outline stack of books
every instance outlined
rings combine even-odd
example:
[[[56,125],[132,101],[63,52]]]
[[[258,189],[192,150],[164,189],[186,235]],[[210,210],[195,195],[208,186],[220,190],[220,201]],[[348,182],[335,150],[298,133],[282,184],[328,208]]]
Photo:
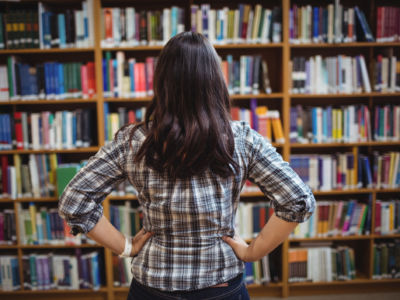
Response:
[[[97,290],[104,284],[104,280],[101,274],[104,269],[104,265],[102,260],[98,251],[94,251],[86,253],[81,253],[81,248],[75,248],[75,255],[65,254],[55,254],[51,252],[47,253],[34,253],[22,256],[22,262],[24,285],[24,290],[48,290],[52,289],[65,290],[92,289]]]
[[[7,68],[0,66],[1,79],[7,78],[7,82],[9,96],[6,100],[5,93],[2,94],[2,101],[33,100],[38,100],[42,99],[51,100],[60,100],[74,98],[81,98],[85,99],[94,97],[96,93],[95,74],[94,62],[89,62],[85,64],[80,62],[66,63],[48,62],[48,63],[32,65],[20,62],[16,56],[9,56],[7,63]],[[2,83],[3,87],[6,84]]]
[[[367,105],[352,105],[335,108],[330,105],[326,107],[304,107],[300,105],[290,108],[290,139],[291,143],[338,143],[342,142],[346,143],[372,141],[371,117],[369,109]]]
[[[363,55],[359,55],[355,57],[340,55],[332,57],[323,57],[319,54],[308,59],[304,57],[294,57],[291,63],[292,73],[291,92],[294,94],[346,94],[366,92],[371,92],[371,85],[365,60]]]
[[[370,233],[372,214],[372,198],[368,204],[362,203],[355,200],[345,201],[318,201],[314,214],[305,222],[299,224],[291,235],[292,238],[310,238],[321,237],[340,236],[361,235]]]
[[[400,234],[400,200],[394,200],[384,201],[377,199],[375,205],[375,234],[381,235]]]
[[[400,17],[400,8],[392,6],[377,6],[376,30],[376,34],[377,42],[392,42],[399,41],[400,37],[400,25],[398,21]]]
[[[0,258],[0,291],[13,291],[21,289],[21,281],[19,273],[19,269],[18,258],[17,256],[9,255],[2,255]]]
[[[335,0],[334,4],[330,4],[326,7],[317,6],[313,7],[310,5],[298,7],[295,3],[289,12],[289,41],[294,44],[307,43],[346,43],[360,41],[372,42],[374,39],[372,32],[368,24],[367,19],[363,11],[357,6],[349,8],[345,8],[340,4],[339,0]]]
[[[185,31],[185,12],[184,8],[174,6],[161,10],[139,10],[133,7],[128,7],[122,8],[116,7],[112,8],[108,7],[102,9],[101,20],[102,27],[101,36],[101,43],[102,47],[125,47],[143,45],[163,45],[172,37],[181,32]]]
[[[211,43],[218,44],[241,43],[280,43],[282,34],[282,13],[280,7],[274,7],[273,9],[263,8],[259,3],[253,7],[249,4],[239,4],[237,9],[230,9],[226,6],[220,9],[211,9],[211,4],[191,5],[191,29],[192,31],[201,33],[207,37]]]
[[[399,262],[400,258],[400,240],[396,239],[394,241],[381,243],[375,243],[373,247],[373,279],[389,279],[400,278],[400,266]]]
[[[8,114],[0,114],[0,119],[2,126],[0,130],[0,150],[19,149],[17,150],[28,149],[38,150],[41,149],[69,149],[87,147],[93,145],[93,119],[94,115],[92,109],[78,109],[74,111],[60,111],[52,112],[48,111],[36,112],[15,112],[12,116]]]
[[[299,248],[289,248],[289,282],[328,282],[346,280],[352,280],[356,278],[355,259],[355,254],[354,249],[346,246],[339,246],[335,247],[330,243],[323,243],[327,246],[318,246],[318,244],[300,243],[301,244]]]

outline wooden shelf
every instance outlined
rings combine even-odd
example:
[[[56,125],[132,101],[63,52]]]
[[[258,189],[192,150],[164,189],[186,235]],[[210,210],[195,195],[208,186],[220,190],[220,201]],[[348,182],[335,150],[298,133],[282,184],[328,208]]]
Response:
[[[0,155],[13,154],[33,154],[54,153],[86,153],[97,152],[100,148],[97,146],[94,146],[90,147],[81,148],[67,149],[51,149],[31,150],[27,150],[23,149],[19,150],[2,150],[0,151]]]
[[[351,236],[332,236],[326,237],[306,238],[291,238],[290,237],[289,242],[320,242],[327,241],[346,240],[369,240],[373,237],[370,235],[362,235],[356,236],[358,235],[355,235]]]
[[[327,147],[325,148],[336,147],[347,147],[368,146],[400,146],[400,141],[380,142],[375,141],[371,141],[369,142],[361,142],[341,143],[306,143],[308,144],[294,143],[290,144],[291,149],[292,148],[313,148],[317,147],[322,148]]]
[[[38,198],[31,197],[27,198],[18,198],[14,199],[8,198],[0,198],[0,203],[3,202],[56,202],[58,201],[58,197],[40,197]]]
[[[96,98],[92,98],[90,99],[73,99],[53,100],[19,100],[3,102],[0,102],[0,105],[41,105],[46,104],[44,105],[51,104],[74,104],[93,103],[97,103]]]
[[[104,247],[98,244],[91,244],[71,245],[62,245],[44,244],[40,244],[38,245],[20,245],[19,248],[24,249],[66,249],[85,248],[102,248]]]
[[[376,234],[372,235],[372,238],[375,239],[395,239],[400,238],[400,234],[395,234],[383,235],[379,235]]]
[[[375,42],[352,42],[350,43],[319,43],[297,44],[290,44],[289,47],[293,49],[300,48],[318,48],[316,49],[325,48],[344,48],[365,47],[400,47],[400,42],[383,42],[385,43],[379,42],[381,43]]]
[[[3,249],[18,249],[18,245],[14,245],[16,244],[12,245],[0,245],[0,250]]]
[[[400,93],[388,93],[372,92],[370,93],[362,93],[342,94],[290,94],[290,98],[295,99],[301,99],[306,98],[304,99],[311,98],[356,98],[377,97],[400,97]]]
[[[310,286],[319,286],[338,285],[344,285],[363,284],[367,284],[372,282],[376,280],[374,280],[365,278],[360,278],[358,279],[342,281],[322,282],[298,282],[288,283],[289,286],[294,286],[298,287],[303,286],[305,287]]]
[[[270,43],[266,44],[246,43],[242,43],[240,44],[223,44],[225,45],[215,44],[213,45],[215,49],[241,49],[245,48],[250,49],[257,49],[262,48],[260,49],[271,48],[281,48],[283,47],[283,43]],[[102,47],[103,52],[104,51],[159,51],[163,49],[163,46],[159,45],[148,45],[150,46],[143,45],[143,46],[121,47]]]
[[[101,288],[97,290],[89,289],[70,290],[66,289],[59,290],[55,289],[49,290],[33,290],[35,291],[30,290],[26,290],[8,291],[0,291],[0,295],[5,294],[5,295],[10,294],[14,295],[19,294],[25,294],[29,295],[34,294],[64,294],[66,293],[71,294],[92,293],[96,292],[105,293],[109,290],[108,289],[104,287]]]
[[[110,200],[136,200],[138,199],[137,196],[133,195],[125,195],[121,196],[115,195],[111,195],[107,197]]]
[[[6,55],[27,54],[33,54],[54,53],[59,53],[63,54],[74,53],[86,53],[90,52],[94,53],[95,48],[67,48],[63,49],[59,48],[54,48],[50,49],[12,49],[0,50],[0,54]]]
[[[233,100],[247,100],[252,98],[261,99],[280,99],[284,96],[283,95],[282,93],[273,93],[269,94],[246,94],[230,95],[230,99]],[[148,102],[152,100],[154,98],[151,96],[146,96],[142,97],[122,98],[109,97],[111,98],[104,98],[105,103],[106,102]]]

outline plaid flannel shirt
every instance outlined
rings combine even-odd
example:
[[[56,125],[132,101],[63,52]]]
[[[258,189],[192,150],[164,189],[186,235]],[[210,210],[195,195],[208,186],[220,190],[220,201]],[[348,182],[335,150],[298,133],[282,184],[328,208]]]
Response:
[[[143,126],[135,132],[130,148],[127,129],[120,132],[114,140],[99,150],[69,183],[59,201],[59,213],[71,227],[73,232],[85,233],[91,230],[101,217],[103,212],[101,203],[117,184],[128,179],[138,192],[138,200],[143,210],[143,228],[154,233],[132,262],[133,277],[142,284],[165,291],[199,289],[225,282],[243,272],[244,265],[235,255],[230,246],[220,238],[225,235],[234,236],[235,217],[241,190],[247,179],[257,184],[270,202],[277,217],[290,222],[302,222],[309,218],[314,210],[315,200],[311,190],[263,137],[249,127],[245,122],[231,122],[235,143],[234,160],[240,165],[240,172],[224,180],[209,171],[187,180],[172,181],[164,174],[160,174],[145,166],[144,162],[134,163],[134,157],[145,138]]]

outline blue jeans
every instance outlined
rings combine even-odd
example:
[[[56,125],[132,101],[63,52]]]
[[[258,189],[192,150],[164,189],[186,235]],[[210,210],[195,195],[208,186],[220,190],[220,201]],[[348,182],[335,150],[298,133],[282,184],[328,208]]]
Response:
[[[166,292],[145,286],[139,283],[134,278],[132,281],[127,300],[154,300],[158,299],[173,300],[199,299],[220,300],[248,300],[250,299],[245,285],[243,280],[243,276],[242,274],[228,281],[228,286],[224,287],[210,287],[198,290],[190,291],[182,291]]]

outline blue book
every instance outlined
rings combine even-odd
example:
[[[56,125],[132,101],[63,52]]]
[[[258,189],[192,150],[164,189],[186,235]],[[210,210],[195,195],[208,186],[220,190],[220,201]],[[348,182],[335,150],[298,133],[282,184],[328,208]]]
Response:
[[[297,107],[291,107],[290,110],[290,142],[292,143],[296,143],[298,140],[297,121]]]
[[[203,35],[207,38],[209,37],[208,20],[208,14],[210,9],[210,5],[208,4],[203,4],[201,5],[202,23]]]
[[[260,232],[261,231],[260,224],[260,206],[255,204],[254,203],[252,208],[253,216],[253,233],[255,234]]]
[[[326,109],[327,113],[327,120],[326,118],[327,124],[327,141],[330,142],[332,141],[332,106],[328,106]]]
[[[77,129],[76,114],[74,113],[72,117],[72,145],[74,145],[75,147],[77,140]]]
[[[118,64],[116,59],[113,60],[113,66],[112,64],[113,69],[114,79],[114,97],[120,97],[123,95],[119,95],[118,92]]]
[[[67,148],[67,116],[67,111],[62,111],[62,142],[63,148]]]
[[[239,4],[239,28],[238,37],[241,38],[242,38],[242,27],[244,16],[244,4]]]
[[[400,160],[399,158],[398,167],[398,171],[396,177],[395,183],[397,187],[400,187]]]
[[[258,117],[256,113],[257,105],[257,99],[253,98],[251,98],[250,101],[250,109],[252,118],[252,122],[251,126],[254,130],[258,132]]]
[[[324,143],[328,142],[328,118],[327,111],[326,109],[322,109],[322,138]]]
[[[60,63],[58,63],[58,78],[59,92],[62,98],[65,98],[66,90],[65,86],[64,71],[64,64]]]
[[[44,63],[44,71],[45,87],[45,93],[47,95],[45,96],[50,95],[50,76],[49,63]]]
[[[98,260],[99,256],[97,252],[96,252],[91,256],[92,272],[92,281],[93,289],[95,290],[100,288],[100,279],[99,264]]]
[[[48,241],[54,240],[53,239],[51,227],[50,219],[50,215],[46,210],[45,215],[46,229],[46,233]]]
[[[314,43],[318,42],[319,38],[319,9],[318,7],[314,7],[313,10],[313,41]]]
[[[103,90],[104,92],[108,92],[109,91],[108,86],[108,79],[109,81],[108,74],[107,63],[108,63],[107,59],[103,58],[102,63],[103,81]]]
[[[43,131],[43,126],[42,121],[43,121],[41,117],[39,117],[38,120],[39,136],[39,144],[42,145],[44,144]]]
[[[135,112],[135,117],[137,122],[141,122],[143,118],[142,114],[142,110],[140,109],[136,109]]]
[[[108,127],[111,125],[109,124],[108,123],[109,108],[109,104],[108,102],[104,102],[104,127],[105,133],[104,131],[105,140],[108,141],[107,136],[108,138]]]
[[[133,96],[135,92],[135,81],[134,70],[135,62],[129,62],[129,69],[130,85],[131,88],[130,91]]]
[[[317,132],[317,109],[318,108],[314,107],[311,109],[312,119],[312,127],[313,143],[318,143]]]
[[[59,78],[59,67],[60,63],[53,63],[52,69],[53,83],[54,93],[56,97],[56,99],[59,99],[61,96],[61,92]]]
[[[373,38],[372,32],[365,17],[364,13],[360,10],[358,6],[355,6],[354,8],[355,14],[357,17],[357,23],[360,24],[362,31],[364,35],[364,39],[369,42],[373,42],[374,40],[374,36]]]
[[[367,182],[365,183],[367,184],[366,186],[367,188],[371,188],[373,184],[371,168],[370,166],[369,159],[367,156],[364,156],[363,159],[363,169],[364,167]]]
[[[254,283],[253,262],[245,262],[245,282],[246,284],[250,284]]]
[[[176,6],[172,6],[171,9],[171,37],[175,36],[177,34],[177,30],[178,14],[178,7]],[[203,32],[204,34],[204,31]]]
[[[63,14],[59,14],[57,15],[58,27],[58,32],[60,43],[60,48],[65,48],[66,46],[66,32],[65,15]]]

